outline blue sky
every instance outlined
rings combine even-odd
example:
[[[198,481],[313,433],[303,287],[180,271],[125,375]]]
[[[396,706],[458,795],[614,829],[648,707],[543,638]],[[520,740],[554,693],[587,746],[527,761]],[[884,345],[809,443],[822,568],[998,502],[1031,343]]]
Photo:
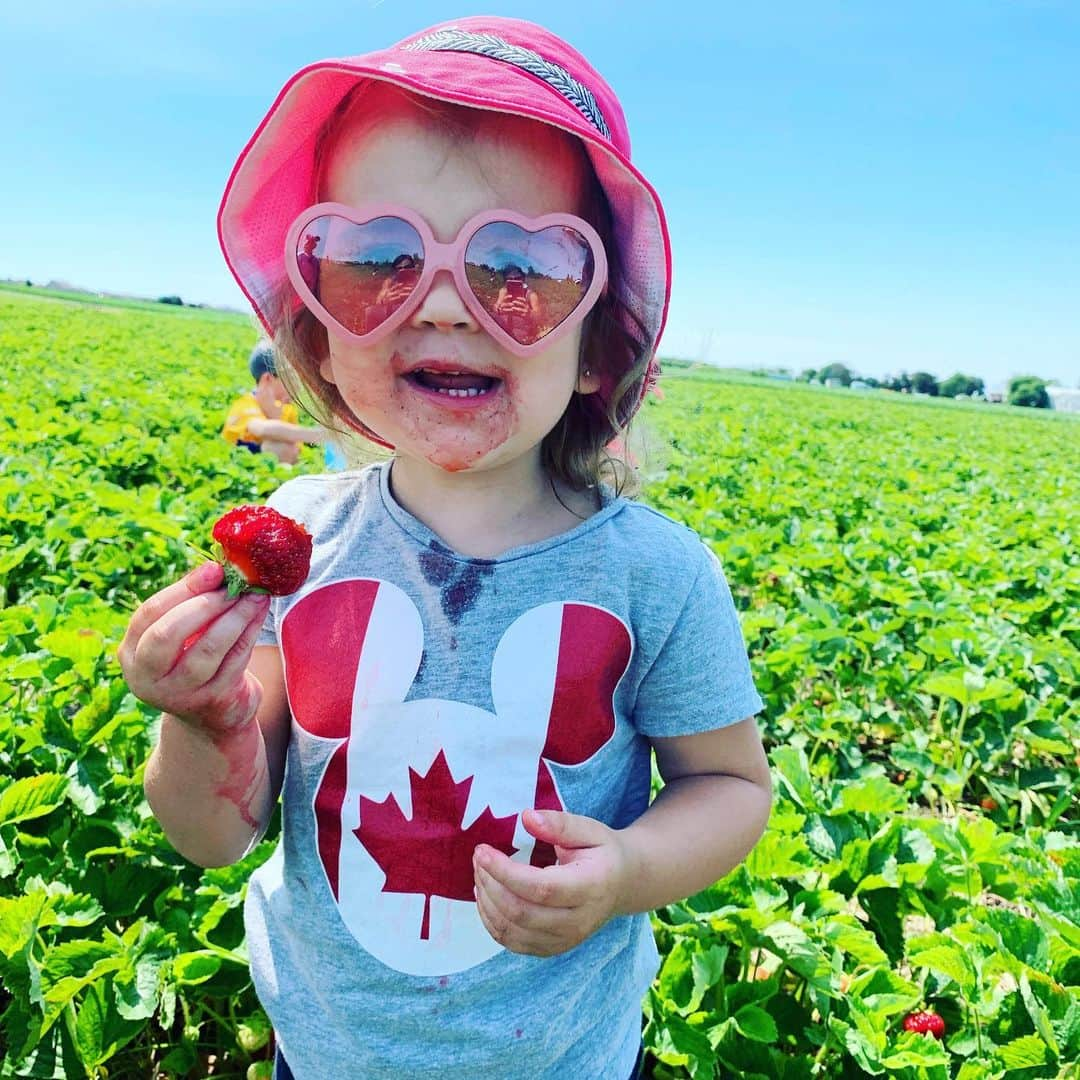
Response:
[[[667,208],[675,258],[674,299],[661,353],[734,366],[815,366],[839,360],[865,375],[925,369],[942,378],[959,369],[998,385],[1013,374],[1035,373],[1070,386],[1080,385],[1080,8],[1073,0],[913,0],[904,4],[795,2],[761,4],[547,0],[541,10],[490,0],[482,8],[404,0],[309,4],[216,0],[97,2],[60,0],[0,7],[0,98],[4,103],[4,150],[0,178],[0,277],[64,280],[85,287],[241,307],[244,303],[216,246],[215,211],[233,161],[285,80],[310,60],[378,49],[432,23],[482,11],[536,18],[569,40],[590,58],[620,94],[630,125],[635,161],[658,189]]]

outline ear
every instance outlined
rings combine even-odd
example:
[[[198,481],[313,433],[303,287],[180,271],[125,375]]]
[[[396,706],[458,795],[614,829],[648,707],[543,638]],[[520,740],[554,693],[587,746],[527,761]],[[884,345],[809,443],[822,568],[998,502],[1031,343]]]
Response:
[[[579,372],[577,383],[575,388],[577,393],[584,395],[592,394],[599,390],[601,382],[600,378],[596,373],[589,370],[589,374],[585,374],[587,369],[583,367]]]

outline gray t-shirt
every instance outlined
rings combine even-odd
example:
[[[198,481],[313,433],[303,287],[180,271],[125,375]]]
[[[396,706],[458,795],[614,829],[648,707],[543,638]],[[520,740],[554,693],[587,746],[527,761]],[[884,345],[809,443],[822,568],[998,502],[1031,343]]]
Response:
[[[283,794],[283,833],[277,852],[252,876],[245,911],[252,975],[286,1059],[299,1080],[333,1077],[534,1080],[629,1077],[640,1041],[641,1001],[657,971],[658,957],[647,915],[614,918],[578,947],[550,959],[511,953],[492,940],[476,913],[471,856],[476,843],[487,842],[526,864],[554,863],[554,851],[527,834],[518,816],[525,807],[564,809],[621,829],[648,807],[651,777],[649,736],[685,735],[723,727],[761,711],[732,598],[718,561],[695,533],[655,511],[602,489],[602,508],[570,531],[489,560],[461,557],[392,499],[388,463],[353,472],[293,478],[270,499],[271,506],[304,523],[315,539],[310,577],[300,592],[273,601],[259,644],[280,644],[292,719]]]

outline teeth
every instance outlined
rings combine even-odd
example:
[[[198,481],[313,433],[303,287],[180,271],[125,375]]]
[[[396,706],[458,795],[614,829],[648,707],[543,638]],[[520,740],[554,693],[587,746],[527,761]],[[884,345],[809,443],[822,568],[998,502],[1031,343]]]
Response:
[[[475,388],[463,389],[453,389],[439,388],[436,392],[443,395],[459,397],[474,397],[487,392]]]

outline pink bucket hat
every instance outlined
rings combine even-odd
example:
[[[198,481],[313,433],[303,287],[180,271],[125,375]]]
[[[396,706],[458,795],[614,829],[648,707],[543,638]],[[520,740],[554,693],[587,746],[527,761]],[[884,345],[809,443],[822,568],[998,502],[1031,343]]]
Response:
[[[630,141],[623,112],[613,91],[582,55],[544,27],[517,19],[484,16],[460,19],[425,30],[385,50],[348,58],[323,60],[303,68],[288,81],[237,160],[227,185],[218,214],[219,239],[228,265],[263,325],[273,335],[271,302],[287,282],[284,260],[286,231],[299,213],[316,201],[315,148],[320,131],[346,94],[361,80],[378,79],[427,97],[538,120],[567,131],[582,141],[610,206],[624,280],[620,299],[645,328],[655,348],[663,329],[670,296],[671,254],[664,212],[656,192],[630,161]],[[655,359],[642,391],[654,381],[658,371]]]

